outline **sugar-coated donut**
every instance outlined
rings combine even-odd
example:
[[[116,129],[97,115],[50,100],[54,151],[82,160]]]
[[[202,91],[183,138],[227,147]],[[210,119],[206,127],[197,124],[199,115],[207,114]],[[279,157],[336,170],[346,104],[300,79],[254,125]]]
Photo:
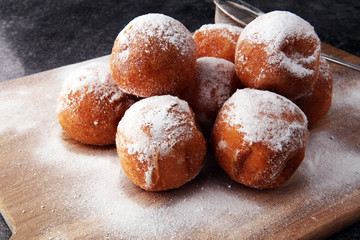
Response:
[[[218,112],[226,100],[235,92],[237,88],[241,86],[240,82],[236,76],[234,63],[224,59],[211,57],[202,57],[198,59],[196,64],[195,83],[191,89],[190,87],[190,94],[186,99],[193,110],[197,119],[204,130],[210,131],[216,118]]]
[[[308,134],[306,115],[293,102],[282,96],[269,91],[246,88],[236,91],[224,104],[219,113],[213,128],[211,141],[216,161],[232,179],[247,186],[262,189],[275,188],[285,182],[296,170],[304,158]]]
[[[197,49],[198,57],[213,57],[222,58],[232,62],[234,62],[235,58],[235,52],[237,41],[241,33],[242,28],[235,26],[227,24],[222,24],[218,23],[216,24],[207,24],[202,26],[197,30],[194,33],[193,37],[196,43]]]
[[[129,108],[122,119],[119,123],[116,136],[116,142],[117,150],[123,170],[131,181],[143,189],[150,191],[159,191],[171,189],[179,187],[194,178],[200,171],[204,163],[205,156],[207,149],[207,144],[203,135],[197,126],[194,115],[187,102],[173,96],[167,95],[155,96],[138,101]]]
[[[333,78],[330,69],[329,65],[324,58],[320,57],[320,67],[319,76],[312,90],[307,94],[298,99],[294,100],[294,103],[300,107],[307,117],[309,127],[311,127],[320,120],[327,114],[330,109],[332,102],[332,98]]]
[[[119,34],[115,40],[110,59],[111,70],[113,78],[124,92],[141,97],[146,97],[165,94],[178,95],[186,88],[192,84],[197,55],[196,50],[196,45],[192,35],[184,25],[178,21],[168,16],[161,14],[146,14],[138,17],[132,20]]]
[[[129,95],[122,92],[111,76],[109,66],[103,63],[92,63],[73,71],[64,82],[57,104],[57,114],[59,122],[63,129],[73,138],[83,143],[95,145],[109,145],[115,143],[115,137],[117,126],[124,113],[135,101],[135,97]]]
[[[237,44],[235,60],[236,72],[240,80],[244,86],[259,89],[272,91],[284,96],[292,100],[299,98],[309,92],[313,87],[318,77],[319,68],[320,46],[320,41],[312,26],[307,22],[298,16],[292,13],[284,11],[273,11],[257,18],[245,27],[240,36]]]

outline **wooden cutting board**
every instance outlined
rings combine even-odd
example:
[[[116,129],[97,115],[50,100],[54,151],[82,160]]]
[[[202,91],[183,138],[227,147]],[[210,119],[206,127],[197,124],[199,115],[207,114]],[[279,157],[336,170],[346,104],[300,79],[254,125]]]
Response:
[[[94,61],[109,61],[108,56],[1,83],[0,91],[0,211],[13,233],[12,239],[181,239],[185,238],[196,239],[215,238],[238,239],[308,239],[325,237],[360,219],[360,73],[331,63],[334,80],[333,105],[328,115],[311,130],[305,159],[298,170],[289,181],[278,189],[262,191],[248,188],[234,182],[218,167],[210,153],[203,171],[193,180],[179,189],[156,193],[143,191],[129,181],[121,169],[115,147],[94,147],[77,143],[61,130],[56,117],[56,102],[64,78],[74,69]],[[323,45],[323,52],[360,64],[360,58],[327,45]]]

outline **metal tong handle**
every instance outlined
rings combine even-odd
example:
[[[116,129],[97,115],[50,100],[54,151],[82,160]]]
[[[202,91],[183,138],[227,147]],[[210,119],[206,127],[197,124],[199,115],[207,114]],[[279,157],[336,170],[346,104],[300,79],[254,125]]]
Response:
[[[254,19],[259,16],[265,13],[249,4],[240,0],[235,1],[221,0],[212,0],[218,9],[228,17],[239,25],[239,26],[244,27]],[[355,70],[360,71],[360,66],[356,64],[348,62],[339,58],[323,53],[320,55],[325,59],[334,63],[342,65],[351,68]]]

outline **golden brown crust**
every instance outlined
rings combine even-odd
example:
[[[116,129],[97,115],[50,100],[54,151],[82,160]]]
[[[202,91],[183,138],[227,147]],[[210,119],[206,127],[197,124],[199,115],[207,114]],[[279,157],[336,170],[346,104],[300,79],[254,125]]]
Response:
[[[195,83],[189,90],[186,96],[184,97],[192,108],[203,129],[210,132],[219,110],[223,104],[237,89],[241,87],[240,81],[238,79],[235,72],[235,68],[233,63],[224,59],[211,57],[202,57],[197,60],[195,75]]]
[[[116,142],[117,150],[123,170],[132,182],[144,189],[150,191],[162,191],[179,187],[191,180],[198,174],[204,163],[207,146],[206,140],[196,124],[194,114],[185,102],[170,96],[155,96],[140,101],[129,109],[119,124],[116,136]],[[154,117],[151,112],[156,112],[158,117]],[[138,116],[137,120],[133,119],[133,116]]]
[[[227,151],[215,151],[215,158],[219,164],[230,177],[235,181],[250,187],[261,189],[266,189],[275,188],[279,186],[289,179],[298,168],[305,156],[305,146],[289,154],[280,152],[275,152],[269,149],[266,145],[259,143],[250,144],[239,137],[236,130],[224,124],[220,125],[218,124],[213,130],[212,144],[214,149],[215,149],[220,141],[227,139],[228,146]],[[282,158],[287,155],[286,159],[281,162],[281,163],[275,160]],[[218,138],[221,134],[222,138]]]
[[[61,126],[70,136],[79,141],[87,144],[103,146],[104,145],[110,145],[115,143],[115,136],[117,125],[127,108],[134,102],[134,98],[127,97],[121,100],[110,103],[106,100],[103,100],[101,106],[94,100],[94,96],[86,95],[79,105],[70,105],[69,109],[65,109],[58,113],[58,119]],[[84,93],[78,93],[72,96],[67,96],[67,100],[63,97],[59,99],[59,102],[67,101],[73,99],[77,99],[76,95]]]
[[[237,43],[235,61],[235,66],[237,75],[244,86],[257,89],[272,91],[293,100],[302,96],[311,91],[318,77],[319,71],[320,45],[320,41],[313,28],[310,24],[297,16],[288,12],[276,11],[262,15],[245,27]],[[272,25],[278,24],[277,28]]]
[[[270,63],[271,56],[269,56],[264,48],[264,44],[255,44],[245,41],[239,41],[236,52],[241,52],[243,56],[249,56],[245,62],[239,58],[235,61],[236,71],[237,75],[244,86],[264,90],[269,90],[284,96],[290,99],[296,99],[312,90],[319,73],[319,60],[309,64],[304,64],[306,68],[313,73],[305,76],[297,76],[277,63]],[[298,43],[294,43],[297,47],[298,54],[306,54],[301,50],[310,48],[314,49],[314,44],[310,41],[308,42]]]
[[[279,114],[272,114],[275,112],[263,112],[260,107],[250,110],[260,114],[259,121],[264,121],[256,133],[252,129],[248,132],[245,130],[250,126],[236,124],[232,115],[232,111],[239,111],[231,104],[225,104],[221,110],[217,118],[212,132],[211,139],[212,148],[214,152],[216,161],[233,180],[250,187],[262,189],[266,189],[278,187],[286,181],[296,170],[304,158],[307,138],[306,120],[304,115],[299,108],[290,107],[283,105],[288,110]],[[266,132],[264,136],[272,141],[273,147],[267,140],[263,139],[258,140],[260,132]],[[272,107],[279,108],[279,106],[271,106],[271,100],[261,103]],[[267,121],[277,122],[278,126],[268,126]],[[285,136],[287,137],[274,140],[281,136],[272,136],[273,133]],[[264,114],[269,115],[264,118],[260,117]],[[243,118],[242,112],[238,117]],[[251,140],[252,133],[254,140]]]
[[[139,161],[138,154],[131,155],[123,148],[117,147],[118,154],[120,156],[120,162],[124,171],[131,181],[145,190],[150,191],[163,191],[180,187],[194,178],[199,172],[202,169],[204,162],[207,144],[205,138],[198,133],[197,136],[185,143],[175,146],[171,154],[164,156],[157,154],[155,159],[156,165],[150,176],[152,184],[149,186],[146,181],[146,174],[149,170],[149,166],[147,163]]]
[[[134,95],[144,97],[167,94],[178,95],[186,88],[192,84],[194,75],[195,64],[197,56],[195,43],[190,32],[179,22],[169,17],[159,14],[148,14],[136,18],[127,25],[119,34],[115,41],[112,51],[110,62],[111,70],[113,78],[124,92]]]
[[[234,63],[235,59],[235,54],[236,44],[242,30],[242,28],[229,25],[225,24],[207,24],[209,25],[204,25],[194,33],[193,37],[196,43],[197,49],[198,57],[212,57],[221,58],[225,59]]]
[[[320,120],[327,114],[330,109],[332,102],[332,98],[333,78],[331,73],[330,68],[325,59],[321,59],[320,63],[320,67],[319,76],[313,88],[309,93],[298,99],[294,100],[294,103],[300,107],[307,117],[309,123],[309,127],[311,127]]]
[[[103,69],[108,67],[101,64],[90,64],[82,69],[78,69],[64,84],[63,88],[57,103],[57,114],[59,122],[63,129],[73,138],[83,143],[95,145],[109,145],[115,143],[115,136],[117,125],[124,113],[135,101],[135,97],[123,93],[112,79],[109,71],[103,75],[98,72],[107,71]],[[97,82],[102,80],[104,82]]]

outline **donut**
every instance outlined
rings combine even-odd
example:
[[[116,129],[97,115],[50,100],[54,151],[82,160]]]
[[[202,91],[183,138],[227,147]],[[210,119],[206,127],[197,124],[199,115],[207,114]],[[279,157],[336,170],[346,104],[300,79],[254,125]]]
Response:
[[[110,145],[115,143],[115,136],[118,124],[124,113],[135,101],[135,97],[129,95],[122,92],[111,76],[109,65],[97,62],[88,64],[85,66],[77,69],[68,76],[64,82],[57,103],[57,116],[60,124],[64,131],[73,138],[83,143],[94,145]]]
[[[191,33],[182,23],[168,16],[161,14],[146,14],[133,19],[118,35],[114,43],[110,59],[111,72],[114,79],[122,90],[126,93],[142,97],[148,97],[158,95],[179,95],[186,87],[192,86],[197,56],[196,45]]]
[[[311,127],[320,120],[327,114],[330,109],[332,102],[332,98],[333,78],[330,69],[329,65],[324,58],[320,57],[320,65],[319,76],[312,90],[307,94],[303,96],[298,99],[294,100],[294,103],[300,107],[307,117],[309,127]]]
[[[197,30],[194,33],[193,37],[195,41],[197,48],[198,57],[213,57],[222,58],[232,62],[236,61],[235,60],[235,52],[237,41],[243,28],[227,24],[222,24],[218,23],[216,24],[207,24],[202,26]]]
[[[185,98],[195,113],[196,117],[203,129],[209,132],[210,131],[218,113],[224,102],[233,94],[240,85],[240,83],[236,75],[234,63],[224,59],[212,57],[202,57],[197,59],[195,74],[195,83],[190,91],[189,96]]]
[[[272,91],[293,100],[298,98],[310,92],[317,80],[319,71],[320,41],[312,26],[303,19],[292,13],[285,11],[274,11],[258,17],[244,28],[237,43],[235,58],[235,66],[237,75],[242,83],[246,87]]]
[[[186,101],[181,100],[177,97],[168,95],[161,95],[143,99],[135,103],[128,109],[119,123],[116,135],[116,146],[121,165],[125,173],[131,181],[143,189],[149,191],[162,191],[180,187],[195,177],[203,167],[207,146],[206,140],[196,124],[194,114]]]
[[[237,182],[252,188],[265,189],[275,188],[286,182],[296,170],[304,158],[306,145],[308,136],[307,121],[305,114],[293,102],[286,98],[270,91],[245,88],[236,91],[224,104],[219,113],[213,128],[211,139],[212,147],[216,161],[233,180]]]

